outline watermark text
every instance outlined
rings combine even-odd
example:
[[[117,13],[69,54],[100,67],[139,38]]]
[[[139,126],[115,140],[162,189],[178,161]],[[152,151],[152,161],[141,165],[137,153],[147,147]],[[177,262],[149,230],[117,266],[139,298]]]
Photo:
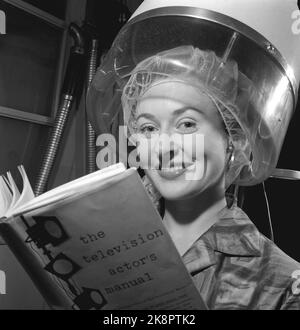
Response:
[[[0,294],[2,295],[6,294],[6,276],[5,272],[0,270]]]
[[[129,167],[134,167],[149,170],[158,170],[169,176],[184,172],[186,180],[197,180],[201,179],[204,173],[204,135],[202,134],[154,134],[148,137],[143,134],[132,134],[129,140],[125,135],[126,127],[120,126],[117,140],[113,134],[102,134],[97,137],[96,145],[101,148],[97,155],[96,160],[97,167],[101,169],[119,162],[128,163]],[[135,148],[128,153],[128,151],[133,145]]]
[[[4,11],[0,10],[0,34],[6,34],[6,15]]]
[[[295,10],[294,12],[293,10],[291,17],[294,21],[292,25],[292,30],[293,34],[297,34],[296,35],[300,34],[300,10]]]

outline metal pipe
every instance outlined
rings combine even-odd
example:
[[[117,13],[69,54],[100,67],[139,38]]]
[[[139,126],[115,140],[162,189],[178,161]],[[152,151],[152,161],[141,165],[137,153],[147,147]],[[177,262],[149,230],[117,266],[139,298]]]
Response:
[[[69,27],[69,32],[74,41],[73,51],[79,53],[83,53],[84,51],[84,38],[82,30],[74,23],[71,23]]]
[[[72,107],[81,77],[84,60],[84,46],[82,33],[79,27],[75,24],[71,24],[69,30],[70,34],[74,40],[74,46],[72,47],[70,57],[68,63],[65,77],[62,90],[62,95],[60,105],[56,115],[55,121],[42,163],[37,179],[34,191],[36,196],[42,194],[46,189],[47,185],[62,137],[69,113]]]
[[[90,173],[94,172],[96,169],[96,135],[89,121],[87,121],[87,172]],[[88,65],[88,75],[87,79],[88,85],[89,86],[95,74],[97,66],[98,48],[98,40],[96,39],[92,39],[91,43],[91,47],[89,60]]]

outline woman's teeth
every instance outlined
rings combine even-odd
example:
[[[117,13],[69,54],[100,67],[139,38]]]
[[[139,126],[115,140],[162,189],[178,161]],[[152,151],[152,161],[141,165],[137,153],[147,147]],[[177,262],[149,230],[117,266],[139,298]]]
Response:
[[[191,163],[193,164],[183,165],[185,164],[177,166],[164,167],[160,168],[160,170],[165,171],[169,171],[173,172],[182,170],[186,169],[190,169],[194,167],[195,167],[195,163]]]
[[[165,171],[174,172],[179,171],[185,168],[180,166],[179,166],[177,167],[163,168],[160,170]]]
[[[161,168],[159,172],[161,176],[166,177],[164,178],[172,179],[186,172],[186,171],[190,171],[194,169],[195,168],[195,164],[191,164],[186,167],[180,166],[171,167],[167,168]]]

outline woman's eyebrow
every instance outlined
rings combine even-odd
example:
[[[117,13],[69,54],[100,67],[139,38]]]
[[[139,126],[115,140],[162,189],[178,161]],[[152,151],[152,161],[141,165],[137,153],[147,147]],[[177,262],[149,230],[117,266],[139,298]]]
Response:
[[[155,121],[155,116],[149,113],[141,113],[143,114],[139,114],[136,118],[136,120],[137,120],[142,117],[145,117],[147,119],[151,119],[149,120]]]
[[[176,110],[173,112],[173,116],[176,116],[181,114],[189,110],[191,110],[202,113],[202,114],[204,113],[201,109],[191,106],[187,106],[180,108]]]
[[[189,110],[191,110],[202,113],[202,114],[204,113],[201,109],[194,107],[190,106],[186,106],[175,110],[174,111],[172,114],[173,117],[180,115],[185,112]],[[156,117],[150,113],[141,113],[143,114],[139,114],[136,119],[137,120],[142,117],[143,117],[150,120],[155,121]]]

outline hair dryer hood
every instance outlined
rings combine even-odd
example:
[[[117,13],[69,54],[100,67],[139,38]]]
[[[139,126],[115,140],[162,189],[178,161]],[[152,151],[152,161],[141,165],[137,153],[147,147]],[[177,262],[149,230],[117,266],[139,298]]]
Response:
[[[109,52],[97,72],[89,89],[87,100],[87,109],[90,121],[97,133],[111,132],[112,125],[117,121],[122,125],[121,95],[133,69],[143,60],[160,52],[185,45],[189,45],[214,52],[224,63],[237,63],[240,78],[236,100],[232,106],[232,114],[244,131],[251,146],[251,164],[243,169],[235,182],[241,185],[255,185],[270,176],[276,166],[282,145],[297,99],[298,87],[299,68],[296,67],[296,58],[299,53],[300,42],[294,42],[298,37],[292,34],[291,26],[293,22],[291,12],[296,9],[296,2],[291,0],[253,0],[249,1],[233,0],[181,0],[145,0],[118,34]],[[244,93],[248,86],[252,86],[250,92]]]
[[[150,10],[165,7],[171,7],[178,6],[198,8],[220,13],[239,21],[247,25],[259,33],[278,49],[282,56],[284,57],[297,80],[298,86],[300,79],[300,63],[299,59],[300,53],[300,22],[297,24],[298,15],[294,14],[299,10],[297,6],[297,0],[206,0],[144,0],[132,16],[131,19],[138,15]],[[299,30],[293,32],[293,26]],[[208,12],[208,20],[210,16]]]

